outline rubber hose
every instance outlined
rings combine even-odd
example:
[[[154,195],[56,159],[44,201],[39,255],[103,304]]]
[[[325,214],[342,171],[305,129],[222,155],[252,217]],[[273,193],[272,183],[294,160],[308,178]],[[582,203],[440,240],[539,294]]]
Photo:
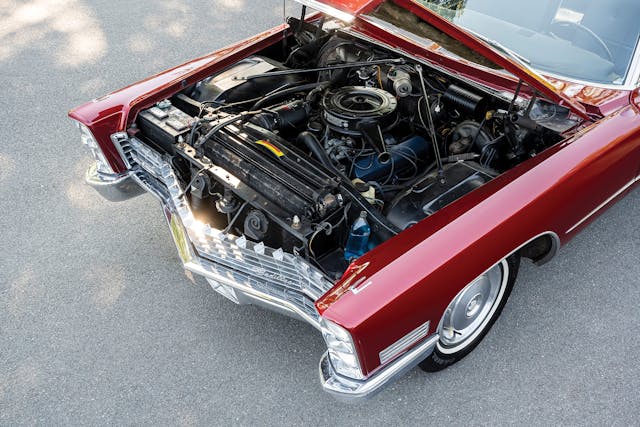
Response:
[[[336,171],[335,167],[333,163],[328,156],[318,140],[313,134],[307,131],[304,131],[298,135],[297,140],[298,144],[303,144],[310,150],[314,157],[322,163],[326,167],[332,171]]]

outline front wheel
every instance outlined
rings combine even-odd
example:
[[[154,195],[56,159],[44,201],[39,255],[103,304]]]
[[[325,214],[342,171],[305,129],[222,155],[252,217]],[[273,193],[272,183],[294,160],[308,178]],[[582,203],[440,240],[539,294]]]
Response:
[[[515,255],[502,261],[468,285],[453,299],[445,311],[438,327],[439,340],[433,353],[420,364],[421,368],[428,372],[435,372],[446,368],[462,359],[476,347],[488,332],[499,316],[510,294],[516,279],[519,268],[520,260],[519,256]]]

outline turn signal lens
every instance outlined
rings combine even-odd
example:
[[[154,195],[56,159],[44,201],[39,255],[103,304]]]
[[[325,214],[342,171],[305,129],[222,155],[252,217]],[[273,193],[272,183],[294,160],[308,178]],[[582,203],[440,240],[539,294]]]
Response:
[[[113,174],[115,173],[112,168],[108,162],[97,141],[90,130],[84,125],[78,122],[76,123],[81,135],[81,140],[84,145],[90,150],[96,162],[97,171],[104,174]]]
[[[352,338],[348,331],[328,320],[322,318],[321,325],[322,331],[328,350],[330,360],[333,367],[337,373],[346,377],[359,380],[364,379],[361,367]]]

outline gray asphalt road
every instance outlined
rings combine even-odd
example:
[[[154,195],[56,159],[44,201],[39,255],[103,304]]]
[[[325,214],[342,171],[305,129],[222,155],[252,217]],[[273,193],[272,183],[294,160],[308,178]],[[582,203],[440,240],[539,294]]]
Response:
[[[563,250],[560,256],[542,269],[525,264],[517,286],[499,322],[474,353],[454,368],[431,376],[415,370],[373,400],[355,407],[342,405],[320,391],[316,364],[324,349],[322,337],[305,324],[251,307],[237,307],[212,291],[202,281],[185,278],[156,201],[147,195],[123,204],[109,204],[81,182],[88,159],[65,112],[73,106],[281,22],[280,1],[216,0],[185,1],[63,0],[0,0],[0,170],[0,424],[140,424],[199,425],[240,424],[391,425],[596,424],[637,425],[640,411],[639,339],[640,321],[640,250],[639,191],[627,197]]]

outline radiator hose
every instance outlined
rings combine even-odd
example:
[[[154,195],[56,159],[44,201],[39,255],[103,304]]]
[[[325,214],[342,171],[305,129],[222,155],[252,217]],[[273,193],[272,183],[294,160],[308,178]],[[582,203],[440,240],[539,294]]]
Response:
[[[328,156],[318,140],[315,135],[308,131],[304,131],[298,135],[297,140],[297,144],[303,144],[310,150],[314,157],[318,160],[327,168],[332,171],[337,172],[335,167],[333,163]]]

